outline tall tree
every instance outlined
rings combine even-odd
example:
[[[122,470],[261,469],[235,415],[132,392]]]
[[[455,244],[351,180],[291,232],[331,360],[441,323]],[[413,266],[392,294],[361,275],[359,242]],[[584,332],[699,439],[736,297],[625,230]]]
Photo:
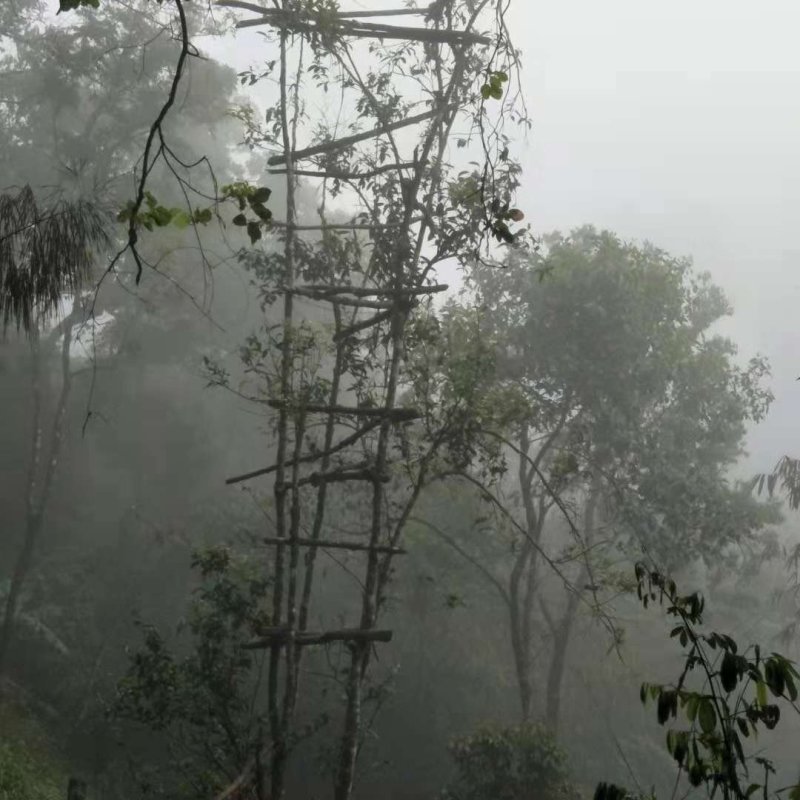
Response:
[[[147,129],[171,89],[176,47],[169,35],[169,19],[147,3],[115,5],[71,16],[57,25],[53,7],[35,0],[17,0],[0,28],[0,69],[4,76],[4,93],[0,103],[0,124],[12,133],[0,147],[0,169],[11,188],[0,196],[0,311],[5,331],[12,324],[27,334],[30,350],[32,428],[24,531],[8,538],[17,546],[3,600],[4,613],[0,627],[0,674],[7,668],[15,616],[46,525],[49,498],[70,424],[80,427],[80,419],[68,419],[75,367],[72,362],[79,333],[89,351],[96,338],[103,345],[90,357],[101,362],[116,350],[114,340],[133,317],[143,317],[142,306],[130,301],[131,276],[120,276],[124,291],[94,294],[86,289],[105,275],[110,254],[117,246],[111,221],[130,194]],[[211,155],[223,171],[231,168],[224,122],[235,79],[232,70],[199,58],[188,69],[180,91],[182,114],[169,128],[171,150],[189,161]],[[185,257],[179,285],[188,296],[200,287],[209,261]],[[177,198],[181,186],[158,169],[149,176],[151,188],[163,196]],[[160,264],[169,249],[187,244],[189,230],[155,242],[150,249]],[[162,291],[163,316],[175,326],[185,321]],[[49,371],[57,362],[60,382],[53,405],[49,404]],[[98,333],[94,320],[104,310],[115,322]],[[207,175],[198,177],[197,190],[213,191],[213,180]],[[96,373],[83,362],[77,370],[92,379]],[[19,342],[7,341],[6,350],[19,350]],[[80,387],[92,393],[94,381]],[[196,236],[193,244],[202,250],[202,241]]]
[[[487,496],[515,543],[507,573],[502,577],[523,720],[534,714],[532,655],[537,639],[551,638],[543,715],[552,728],[558,725],[560,690],[570,637],[581,606],[601,611],[613,577],[602,570],[608,554],[619,548],[642,552],[667,567],[700,557],[710,561],[756,535],[771,516],[727,480],[727,469],[741,453],[746,421],[762,418],[771,397],[761,384],[767,366],[757,358],[740,368],[731,342],[713,333],[712,324],[730,311],[721,292],[686,262],[653,247],[627,244],[611,233],[583,227],[570,235],[545,237],[542,248],[512,255],[500,269],[479,265],[469,273],[475,306],[450,308],[447,325],[455,332],[442,338],[455,349],[441,353],[438,383],[472,395],[465,455],[454,466]],[[482,352],[482,367],[456,373],[453,367],[470,348]],[[555,574],[567,595],[554,606],[545,575]]]

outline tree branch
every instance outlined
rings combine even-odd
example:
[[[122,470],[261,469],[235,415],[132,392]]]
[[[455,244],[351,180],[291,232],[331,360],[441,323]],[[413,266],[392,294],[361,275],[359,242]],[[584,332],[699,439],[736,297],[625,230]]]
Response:
[[[309,463],[320,459],[325,456],[329,456],[346,448],[353,444],[380,424],[380,420],[373,420],[329,449],[321,452],[314,452],[300,458],[297,463]],[[257,477],[271,473],[277,470],[278,464],[226,479],[225,484],[229,485],[245,481]],[[285,461],[284,467],[289,467],[294,465],[294,460]]]
[[[436,526],[426,520],[416,517],[410,517],[408,521],[423,525],[433,532],[480,572],[491,584],[498,592],[506,604],[510,604],[510,599],[508,593],[502,583],[479,561],[461,547],[455,539]]]
[[[376,552],[389,553],[393,555],[401,555],[407,553],[404,549],[396,547],[377,545],[373,547],[368,544],[356,542],[341,542],[317,539],[296,538],[296,543],[302,546],[336,549],[341,549],[351,551]],[[273,537],[268,537],[262,540],[265,544],[288,544],[290,540]]]
[[[364,629],[346,629],[315,633],[311,633],[292,630],[279,626],[271,629],[265,629],[260,639],[242,645],[244,650],[261,649],[289,644],[301,646],[325,644],[339,641],[348,642],[389,642],[392,638],[392,631],[386,630]]]
[[[358,143],[390,132],[398,129],[423,122],[436,116],[439,112],[435,109],[411,117],[407,117],[385,125],[381,125],[370,130],[335,140],[326,142],[293,152],[291,156],[293,161],[305,159],[317,155],[329,153],[346,148]],[[279,154],[269,158],[267,163],[271,166],[285,163],[287,158],[286,154]]]

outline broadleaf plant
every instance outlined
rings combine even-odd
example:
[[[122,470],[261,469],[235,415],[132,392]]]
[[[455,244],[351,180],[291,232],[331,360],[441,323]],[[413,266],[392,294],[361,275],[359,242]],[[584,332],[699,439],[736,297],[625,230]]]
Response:
[[[645,608],[657,601],[677,623],[670,633],[671,638],[677,639],[684,651],[684,666],[676,682],[670,685],[643,684],[639,693],[643,704],[655,701],[658,724],[667,726],[666,747],[679,769],[692,787],[704,788],[709,797],[720,796],[725,800],[746,800],[758,792],[765,798],[783,796],[800,798],[800,784],[770,790],[769,779],[777,772],[774,763],[764,755],[755,755],[745,750],[745,740],[756,737],[761,729],[773,730],[780,721],[782,706],[796,708],[798,670],[792,661],[775,651],[765,656],[757,644],[741,650],[733,638],[725,634],[707,630],[703,622],[704,600],[700,594],[679,595],[675,581],[639,562],[635,569],[638,596]],[[622,787],[601,782],[595,791],[594,800],[622,800],[636,795]]]

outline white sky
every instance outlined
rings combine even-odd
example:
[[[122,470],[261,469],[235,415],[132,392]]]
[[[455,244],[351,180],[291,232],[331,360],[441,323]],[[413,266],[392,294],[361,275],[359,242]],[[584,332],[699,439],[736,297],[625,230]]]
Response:
[[[552,0],[536,3],[512,0],[513,28],[523,49],[526,91],[535,125],[524,153],[524,198],[521,204],[539,230],[564,229],[586,222],[610,228],[626,238],[648,239],[677,255],[692,255],[698,268],[709,270],[734,303],[735,316],[726,329],[740,344],[743,356],[758,350],[770,357],[776,401],[769,419],[753,432],[750,442],[753,466],[762,470],[784,452],[800,453],[800,331],[795,321],[800,311],[800,145],[800,6],[787,0],[762,2],[707,0]]]
[[[647,239],[676,255],[691,255],[699,269],[709,270],[734,303],[735,317],[724,329],[739,342],[743,357],[758,351],[770,357],[776,401],[768,420],[750,435],[751,468],[766,469],[784,452],[800,454],[800,328],[794,322],[800,311],[800,51],[800,5],[784,0],[690,0],[542,0],[511,0],[512,29],[523,52],[524,86],[534,126],[527,143],[518,144],[525,169],[519,204],[538,233],[588,223],[612,229],[624,238]],[[239,32],[235,42],[202,45],[240,70],[266,56],[261,40],[252,29]],[[352,1],[341,6],[363,8],[384,4]]]

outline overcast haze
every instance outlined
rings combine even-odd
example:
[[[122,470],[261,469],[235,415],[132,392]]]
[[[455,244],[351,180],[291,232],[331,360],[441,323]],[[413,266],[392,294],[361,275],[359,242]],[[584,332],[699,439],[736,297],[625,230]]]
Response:
[[[209,20],[202,0],[0,0],[0,311],[6,324],[0,351],[0,800],[529,800],[798,799],[800,640],[800,351],[795,316],[800,303],[799,6],[699,0],[447,0],[425,11],[430,0],[271,0]],[[220,37],[193,35],[234,18],[252,23]],[[760,473],[774,497],[758,496],[739,480]],[[770,360],[775,403],[762,423],[770,394],[757,355]],[[529,224],[535,238],[558,231],[537,252],[519,234]],[[517,61],[510,40],[522,50],[521,88],[507,80]],[[513,127],[523,97],[532,128]],[[719,286],[734,310],[724,319]]]
[[[647,239],[676,254],[692,255],[698,268],[709,270],[728,294],[736,310],[730,329],[745,356],[756,349],[770,357],[776,401],[768,418],[751,437],[751,464],[761,470],[800,442],[797,418],[798,332],[795,322],[800,294],[798,223],[800,216],[800,91],[800,51],[797,46],[800,11],[794,3],[694,2],[647,3],[624,0],[583,2],[511,3],[517,31],[523,28],[525,90],[534,124],[524,155],[523,205],[537,230],[564,229],[587,222],[612,229],[627,238]]]

